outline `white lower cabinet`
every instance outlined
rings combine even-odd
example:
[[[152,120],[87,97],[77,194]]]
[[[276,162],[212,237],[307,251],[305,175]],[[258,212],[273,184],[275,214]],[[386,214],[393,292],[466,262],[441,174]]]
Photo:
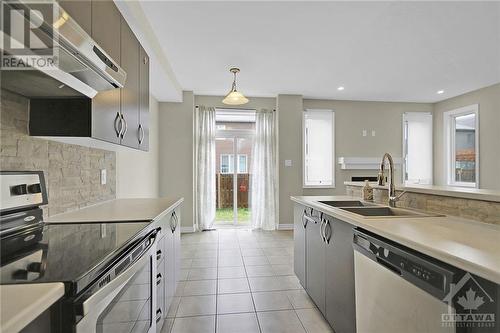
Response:
[[[161,332],[161,330],[176,291],[180,277],[181,256],[180,241],[180,232],[181,226],[180,213],[180,207],[176,207],[173,211],[170,212],[158,221],[155,226],[161,228],[160,237],[157,246],[157,252],[158,272],[156,289],[157,287],[157,332]]]

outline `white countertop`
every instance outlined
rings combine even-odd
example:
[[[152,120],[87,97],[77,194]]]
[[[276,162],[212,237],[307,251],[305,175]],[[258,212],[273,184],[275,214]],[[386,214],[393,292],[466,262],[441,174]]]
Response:
[[[50,216],[46,221],[47,223],[102,222],[126,222],[151,221],[162,216],[183,202],[184,198],[167,198],[143,198],[117,199],[90,206],[74,211]]]
[[[64,283],[41,283],[39,284],[5,285],[0,285],[0,331],[4,333],[18,332],[35,319],[64,295]]]
[[[361,199],[347,196],[292,196],[291,200],[300,204],[315,208],[325,213],[399,243],[420,252],[462,269],[478,275],[493,282],[500,284],[500,226],[467,220],[451,216],[441,217],[413,217],[378,219],[364,218],[358,215],[319,203],[318,201],[359,200]]]
[[[418,185],[416,184],[408,186],[397,184],[396,189],[400,191],[406,191],[415,193],[419,193],[436,195],[453,197],[477,200],[480,200],[496,202],[500,202],[500,191],[496,190],[482,189],[462,187],[441,186],[435,185]],[[343,185],[352,186],[364,186],[364,182],[345,181]],[[384,189],[388,189],[388,185],[382,186],[379,185],[375,182],[370,182],[370,186],[374,188]]]

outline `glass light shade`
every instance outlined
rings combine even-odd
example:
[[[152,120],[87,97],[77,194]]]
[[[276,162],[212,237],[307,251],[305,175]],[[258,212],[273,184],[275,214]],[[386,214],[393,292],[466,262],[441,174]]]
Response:
[[[231,105],[240,105],[248,103],[249,100],[242,94],[239,92],[235,90],[233,90],[227,95],[225,97],[222,101],[224,104]]]

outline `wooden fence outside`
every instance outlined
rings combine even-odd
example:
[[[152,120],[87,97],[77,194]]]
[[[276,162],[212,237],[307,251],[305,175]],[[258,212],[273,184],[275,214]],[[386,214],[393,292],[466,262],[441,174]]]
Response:
[[[216,201],[216,205],[217,209],[225,208],[229,208],[233,207],[233,174],[216,174],[216,192],[217,196]],[[237,179],[237,208],[249,208],[249,186],[250,174],[238,174]]]

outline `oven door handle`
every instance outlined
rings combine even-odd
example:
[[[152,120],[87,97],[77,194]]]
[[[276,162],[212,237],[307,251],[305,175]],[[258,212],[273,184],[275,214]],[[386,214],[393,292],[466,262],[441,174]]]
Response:
[[[76,324],[76,333],[85,332],[94,332],[98,317],[112,301],[121,290],[126,283],[150,261],[150,257],[154,255],[156,237],[159,231],[155,230],[148,237],[152,240],[148,246],[144,251],[140,258],[138,259],[130,266],[108,283],[104,287],[84,301],[81,305],[82,319]]]

